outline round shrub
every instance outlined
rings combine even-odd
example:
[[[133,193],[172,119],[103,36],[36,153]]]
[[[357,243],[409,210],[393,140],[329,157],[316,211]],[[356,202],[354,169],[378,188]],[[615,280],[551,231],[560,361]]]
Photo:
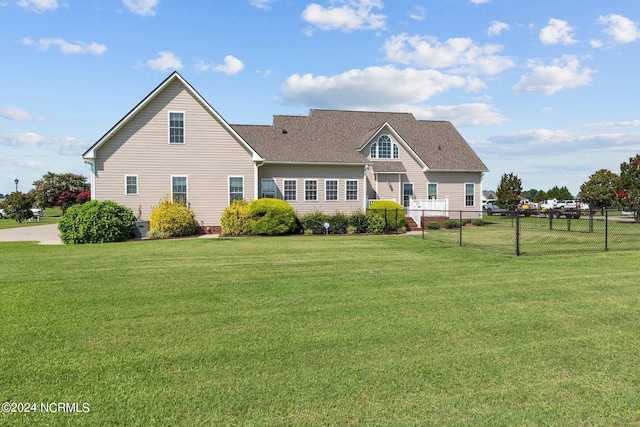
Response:
[[[154,237],[170,237],[187,236],[195,234],[197,226],[194,213],[183,204],[166,199],[161,202],[159,206],[155,207],[151,213],[149,227],[149,236]]]
[[[321,212],[315,212],[304,215],[301,219],[301,223],[305,234],[325,234],[324,223],[329,221],[329,216]]]
[[[297,225],[295,211],[286,201],[272,198],[262,198],[250,202],[250,209],[251,223],[250,221],[251,233],[259,235],[277,235],[295,232]]]
[[[452,229],[460,227],[460,221],[452,219],[447,219],[449,220],[445,220],[444,223],[445,228],[450,229]]]
[[[105,243],[124,241],[134,237],[135,217],[131,209],[111,201],[98,201],[94,200],[83,204],[71,206],[58,222],[61,240],[66,244]]]
[[[433,230],[441,229],[440,228],[440,224],[436,221],[430,221],[426,223],[426,228]]]
[[[475,226],[483,226],[484,224],[484,222],[482,218],[475,218],[471,220],[471,224]]]
[[[386,226],[389,231],[395,231],[402,227],[406,227],[406,221],[403,207],[395,201],[387,200],[380,200],[372,203],[367,211],[367,215],[371,215],[375,212],[381,214],[386,221]]]
[[[243,199],[233,200],[230,206],[225,209],[220,220],[221,223],[222,235],[229,236],[239,236],[248,235],[251,233],[250,220],[251,220],[249,204]]]

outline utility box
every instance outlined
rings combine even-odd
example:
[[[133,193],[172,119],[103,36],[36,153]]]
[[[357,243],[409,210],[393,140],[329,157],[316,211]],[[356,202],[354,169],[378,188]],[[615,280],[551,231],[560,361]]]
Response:
[[[146,238],[149,230],[149,221],[136,221],[134,230],[135,238],[138,239]]]

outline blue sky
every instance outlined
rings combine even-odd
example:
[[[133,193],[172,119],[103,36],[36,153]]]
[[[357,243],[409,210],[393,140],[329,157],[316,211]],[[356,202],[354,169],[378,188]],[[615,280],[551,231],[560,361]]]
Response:
[[[14,178],[20,179],[19,190],[28,192],[33,182],[48,171],[89,174],[80,156],[175,69],[231,124],[270,124],[274,114],[307,114],[310,108],[412,112],[418,119],[451,120],[492,171],[484,176],[483,189],[496,189],[502,173],[515,173],[522,179],[524,188],[548,189],[556,185],[567,186],[574,195],[593,172],[604,167],[618,173],[620,164],[640,152],[640,66],[640,3],[636,0],[408,0],[250,0],[216,1],[136,0],[0,0],[0,75],[0,194],[15,190]]]

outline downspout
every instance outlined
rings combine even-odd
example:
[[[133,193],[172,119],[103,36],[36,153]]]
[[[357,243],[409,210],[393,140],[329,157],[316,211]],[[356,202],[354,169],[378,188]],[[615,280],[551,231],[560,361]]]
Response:
[[[91,200],[96,200],[95,181],[95,159],[84,159],[85,163],[90,165],[91,172],[90,176],[91,196]]]
[[[264,165],[264,161],[260,161],[262,162],[255,162],[254,165],[254,200],[256,200],[260,197],[258,197],[259,188],[259,172],[258,168]]]

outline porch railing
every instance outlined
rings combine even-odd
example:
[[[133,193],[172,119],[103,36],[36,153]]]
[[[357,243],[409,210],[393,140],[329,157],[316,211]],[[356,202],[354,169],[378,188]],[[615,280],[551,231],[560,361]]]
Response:
[[[417,199],[409,198],[409,207],[405,209],[407,214],[414,220],[418,227],[421,227],[422,217],[427,216],[441,216],[448,217],[449,213],[449,199]]]

